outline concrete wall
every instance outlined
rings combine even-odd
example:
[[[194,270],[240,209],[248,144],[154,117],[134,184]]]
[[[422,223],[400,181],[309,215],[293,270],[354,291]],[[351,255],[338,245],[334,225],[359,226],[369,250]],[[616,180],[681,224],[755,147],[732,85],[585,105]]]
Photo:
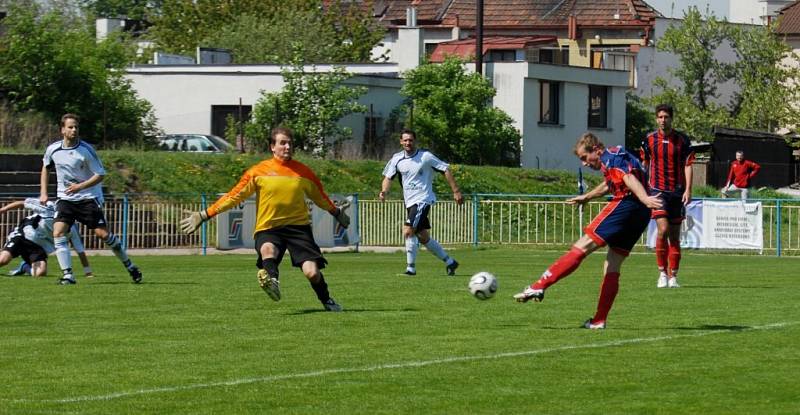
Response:
[[[579,136],[589,130],[609,146],[624,144],[625,122],[625,93],[628,81],[628,72],[622,71],[600,70],[576,67],[519,62],[515,63],[486,63],[487,73],[498,92],[493,102],[495,106],[502,109],[512,117],[522,136],[522,147],[521,166],[530,168],[574,170],[580,165],[572,151],[573,145]],[[556,125],[539,124],[540,101],[539,92],[540,80],[558,81],[562,83],[560,107],[560,123]],[[588,85],[609,85],[607,110],[608,128],[588,128]]]
[[[254,106],[263,92],[277,92],[285,85],[278,65],[188,65],[184,66],[145,66],[128,69],[126,75],[139,96],[152,104],[160,127],[166,133],[190,133],[211,134],[211,105],[238,105],[241,97],[242,104]],[[350,65],[346,70],[358,75],[345,82],[350,85],[364,85],[370,90],[358,100],[368,106],[372,104],[376,116],[386,117],[402,100],[398,92],[403,82],[397,78],[397,66],[389,64]],[[353,136],[360,143],[364,133],[364,114],[347,116],[340,124],[353,129]],[[331,70],[331,65],[317,65],[317,71]]]

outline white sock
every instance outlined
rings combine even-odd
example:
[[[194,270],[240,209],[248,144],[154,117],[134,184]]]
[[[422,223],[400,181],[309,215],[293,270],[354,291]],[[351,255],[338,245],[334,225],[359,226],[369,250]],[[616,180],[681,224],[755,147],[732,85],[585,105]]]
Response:
[[[54,244],[56,248],[55,253],[60,267],[62,271],[66,274],[71,274],[71,254],[68,245],[66,236],[59,237],[54,237]]]
[[[445,251],[441,246],[435,239],[431,238],[425,245],[428,250],[434,255],[438,258],[444,261],[449,265],[453,260],[449,257]]]
[[[405,239],[405,242],[408,268],[412,270],[414,269],[417,254],[419,245],[417,236],[415,235]]]

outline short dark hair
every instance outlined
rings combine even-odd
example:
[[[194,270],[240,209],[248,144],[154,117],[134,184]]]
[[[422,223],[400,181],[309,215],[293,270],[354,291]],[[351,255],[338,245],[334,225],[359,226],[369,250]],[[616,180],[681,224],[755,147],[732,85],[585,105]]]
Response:
[[[672,106],[669,104],[663,103],[658,105],[657,105],[655,109],[655,113],[656,115],[660,112],[664,111],[665,112],[671,117],[673,117],[674,110]]]
[[[415,130],[407,129],[403,129],[401,132],[400,136],[402,139],[402,135],[406,134],[410,135],[416,140],[417,138],[416,133],[413,131]]]
[[[71,119],[75,120],[77,124],[78,123],[80,122],[79,116],[73,113],[66,113],[61,117],[60,126],[64,127],[66,120]]]
[[[275,144],[276,136],[280,134],[284,135],[293,140],[293,133],[291,129],[284,127],[276,127],[271,130],[270,137],[270,144],[273,145]]]

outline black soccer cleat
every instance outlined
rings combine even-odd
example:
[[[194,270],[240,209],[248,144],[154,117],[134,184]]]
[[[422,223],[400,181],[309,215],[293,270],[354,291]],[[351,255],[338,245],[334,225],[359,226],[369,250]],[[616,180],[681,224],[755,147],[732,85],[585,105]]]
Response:
[[[446,272],[448,276],[454,276],[455,274],[456,269],[459,267],[459,263],[457,261],[453,260],[452,264],[446,265]]]
[[[141,283],[143,276],[140,270],[136,266],[132,266],[128,271],[130,275],[133,282],[137,284]]]

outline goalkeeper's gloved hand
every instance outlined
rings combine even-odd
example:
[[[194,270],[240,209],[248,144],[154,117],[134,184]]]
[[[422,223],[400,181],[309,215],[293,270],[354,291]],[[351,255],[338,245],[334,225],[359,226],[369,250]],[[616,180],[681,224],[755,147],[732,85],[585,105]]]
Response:
[[[337,207],[335,211],[332,214],[337,221],[345,228],[349,227],[350,222],[350,218],[341,208]]]
[[[209,219],[208,214],[204,211],[194,212],[189,216],[183,219],[180,223],[181,229],[184,233],[189,234],[193,233],[201,224]]]

